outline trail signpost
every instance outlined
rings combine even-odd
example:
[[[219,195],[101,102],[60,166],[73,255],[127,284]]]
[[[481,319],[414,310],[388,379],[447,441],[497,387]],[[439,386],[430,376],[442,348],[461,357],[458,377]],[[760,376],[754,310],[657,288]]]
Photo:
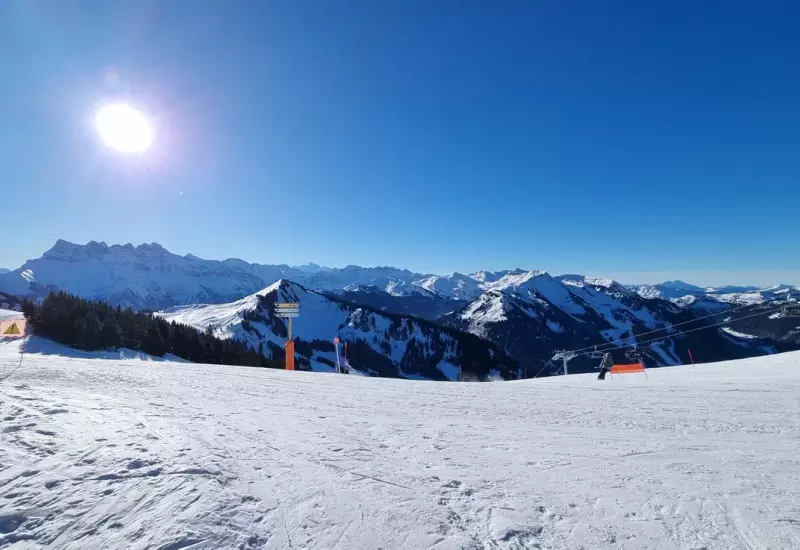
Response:
[[[275,313],[278,317],[287,321],[288,327],[288,338],[285,344],[285,366],[286,370],[294,370],[294,343],[292,337],[292,319],[299,317],[299,303],[275,303]]]

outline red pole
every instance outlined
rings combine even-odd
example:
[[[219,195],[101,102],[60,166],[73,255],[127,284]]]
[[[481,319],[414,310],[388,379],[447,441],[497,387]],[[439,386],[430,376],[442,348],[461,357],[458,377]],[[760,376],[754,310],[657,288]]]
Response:
[[[694,360],[690,349],[687,348],[688,353],[693,366],[695,365]]]
[[[294,370],[294,344],[293,340],[287,340],[285,344],[285,370]]]

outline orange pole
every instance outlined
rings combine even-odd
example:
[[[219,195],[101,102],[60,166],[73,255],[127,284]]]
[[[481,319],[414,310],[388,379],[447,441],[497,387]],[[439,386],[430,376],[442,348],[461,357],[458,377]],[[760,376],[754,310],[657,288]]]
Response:
[[[291,340],[287,340],[285,344],[285,351],[286,355],[285,362],[285,370],[294,370],[294,342]]]

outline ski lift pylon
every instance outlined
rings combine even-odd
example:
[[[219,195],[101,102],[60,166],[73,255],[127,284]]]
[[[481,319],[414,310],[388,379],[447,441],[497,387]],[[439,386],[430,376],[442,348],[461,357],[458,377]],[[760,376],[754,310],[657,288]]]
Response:
[[[782,306],[782,317],[800,317],[800,304],[796,303],[788,303]]]

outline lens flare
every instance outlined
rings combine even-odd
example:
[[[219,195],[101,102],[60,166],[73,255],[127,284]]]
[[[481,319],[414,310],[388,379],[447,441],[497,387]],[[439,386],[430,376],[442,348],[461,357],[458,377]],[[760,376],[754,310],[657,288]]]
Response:
[[[101,137],[106,145],[124,153],[141,153],[148,149],[152,143],[153,133],[145,117],[137,110],[125,104],[116,104],[103,107],[97,114],[95,122]]]

